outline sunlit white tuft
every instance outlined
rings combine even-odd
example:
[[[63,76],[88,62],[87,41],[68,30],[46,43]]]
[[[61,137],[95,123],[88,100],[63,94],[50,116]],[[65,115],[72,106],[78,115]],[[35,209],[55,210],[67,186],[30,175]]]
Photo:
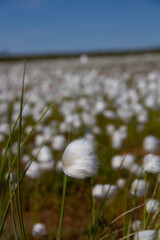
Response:
[[[95,154],[94,153],[94,146],[91,142],[86,139],[79,139],[72,141],[67,147],[64,152],[62,157],[63,169],[64,173],[69,176],[74,178],[81,179],[92,176],[92,175],[96,174],[98,166],[98,162]]]

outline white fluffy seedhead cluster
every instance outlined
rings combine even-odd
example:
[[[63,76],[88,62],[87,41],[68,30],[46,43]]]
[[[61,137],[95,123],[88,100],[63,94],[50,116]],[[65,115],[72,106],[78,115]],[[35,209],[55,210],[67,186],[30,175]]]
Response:
[[[160,202],[158,200],[152,199],[148,199],[146,203],[146,212],[151,213],[155,213],[158,209],[160,205]]]
[[[40,223],[37,223],[33,226],[32,231],[32,236],[36,237],[37,236],[42,236],[46,235],[47,231],[46,233],[46,228],[44,224]]]
[[[145,137],[143,141],[143,149],[147,152],[156,152],[158,149],[160,145],[160,142],[158,138],[154,136],[150,135],[146,137]]]
[[[145,195],[145,193],[148,193],[149,187],[149,183],[147,182],[144,181],[146,180],[136,179],[132,182],[132,183],[130,191],[131,194],[137,196],[137,197],[141,197]]]
[[[155,240],[159,238],[156,238],[157,234],[156,230],[143,230],[145,231],[140,231],[134,235],[134,240]]]
[[[160,173],[160,157],[153,154],[149,154],[145,156],[143,160],[143,166],[145,171],[151,173],[156,174]]]
[[[64,152],[62,157],[63,169],[64,173],[69,176],[74,178],[81,179],[92,176],[92,175],[96,174],[98,167],[98,163],[96,155],[94,153],[94,146],[91,142],[84,138],[82,139],[78,139],[71,142],[67,147]]]
[[[61,160],[57,161],[55,168],[56,171],[59,172],[63,172],[63,165]]]
[[[111,163],[113,169],[115,169],[115,170],[120,168],[121,166],[121,168],[130,169],[128,170],[132,169],[133,166],[135,162],[135,157],[134,155],[129,153],[130,154],[122,155],[116,155],[112,158]]]
[[[49,147],[48,146],[44,146],[39,153],[37,157],[37,160],[40,166],[41,170],[48,171],[48,170],[52,170],[54,167],[54,161],[52,153]]]
[[[103,187],[102,193],[104,197],[106,197],[110,199],[113,198],[117,195],[118,189],[116,185],[105,184]]]
[[[116,181],[118,182],[116,183],[118,188],[121,189],[123,189],[124,188],[126,184],[126,180],[122,178],[120,178]]]
[[[92,195],[96,198],[99,198],[100,199],[104,197],[103,194],[103,184],[97,184],[93,187],[92,191]]]
[[[33,161],[26,172],[26,176],[29,178],[34,179],[39,178],[41,174],[41,170],[40,166],[37,162]],[[27,165],[28,167],[28,164]]]
[[[52,142],[52,146],[54,150],[60,151],[64,149],[66,144],[66,140],[65,136],[61,135],[57,135],[55,136],[54,137]]]
[[[132,230],[135,232],[141,230],[143,228],[143,224],[141,220],[136,220],[132,222]]]
[[[142,166],[136,163],[134,163],[130,169],[130,172],[134,174],[139,177],[143,177],[145,172],[144,171],[143,164]]]
[[[101,184],[97,184],[93,187],[92,191],[92,195],[96,198],[102,199],[106,197],[106,198],[110,199],[115,198],[118,192],[118,187],[116,185],[104,184],[105,185]]]

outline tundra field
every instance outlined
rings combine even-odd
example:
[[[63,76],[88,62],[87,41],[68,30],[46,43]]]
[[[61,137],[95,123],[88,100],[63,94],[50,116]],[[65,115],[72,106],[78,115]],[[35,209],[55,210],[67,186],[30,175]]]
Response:
[[[51,240],[56,239],[61,207],[64,163],[61,161],[63,153],[68,144],[77,139],[82,139],[93,148],[99,164],[98,171],[94,176],[83,179],[77,179],[79,175],[68,177],[62,231],[62,240],[76,240],[87,239],[91,240],[116,239],[145,240],[160,239],[160,99],[160,54],[144,54],[131,56],[107,57],[88,57],[83,54],[80,58],[68,59],[27,61],[24,74],[24,61],[14,62],[0,62],[0,175],[0,239],[40,239]],[[82,159],[85,154],[82,149],[81,155]],[[22,85],[24,75],[24,91]],[[88,171],[87,164],[83,167]],[[80,154],[75,147],[76,154]]]

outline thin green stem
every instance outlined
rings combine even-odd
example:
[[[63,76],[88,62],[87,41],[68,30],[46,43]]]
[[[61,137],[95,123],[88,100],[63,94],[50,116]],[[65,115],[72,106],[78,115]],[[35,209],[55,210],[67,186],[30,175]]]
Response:
[[[65,198],[66,191],[67,181],[67,176],[68,175],[64,174],[63,185],[63,192],[62,197],[61,210],[58,229],[56,240],[60,240],[61,238],[62,225],[63,219],[64,208]]]
[[[20,115],[21,114],[19,114],[14,125],[12,129],[8,140],[7,143],[5,150],[5,152],[2,159],[2,163],[0,169],[0,190],[2,187],[2,179],[4,174],[4,170],[5,164],[7,160],[7,156],[8,152],[9,149],[11,144],[11,140],[15,131],[15,129],[17,125]],[[4,188],[4,189],[1,195],[2,197],[2,201],[0,201],[0,220],[2,217],[3,211],[4,201],[7,187],[10,174],[11,174],[12,168],[14,164],[12,163],[8,173],[8,176],[5,183]],[[24,106],[27,103],[28,99],[26,100]],[[16,160],[15,158],[14,163]]]
[[[21,196],[20,189],[20,155],[21,141],[22,119],[23,102],[24,88],[24,82],[26,66],[26,62],[25,61],[24,68],[22,84],[21,100],[20,109],[20,116],[19,121],[18,138],[18,148],[17,165],[17,181],[18,187],[17,196],[18,210],[19,222],[21,231],[22,239],[26,239],[24,226],[22,212]]]
[[[145,171],[145,188],[144,201],[145,206],[144,207],[144,211],[143,222],[143,226],[145,230],[146,228],[146,203],[147,191],[146,193],[147,189],[147,174]]]
[[[15,237],[16,240],[20,239],[18,238],[18,234],[16,224],[14,213],[14,211],[12,199],[12,187],[15,194],[15,186],[16,180],[13,174],[13,170],[10,174],[9,181],[9,191],[11,206],[11,212],[13,225]],[[9,151],[8,166],[10,170],[11,164],[11,149],[12,143],[12,139],[11,137]],[[12,118],[12,117],[14,102],[12,108],[11,106],[10,115],[10,136],[11,134]]]

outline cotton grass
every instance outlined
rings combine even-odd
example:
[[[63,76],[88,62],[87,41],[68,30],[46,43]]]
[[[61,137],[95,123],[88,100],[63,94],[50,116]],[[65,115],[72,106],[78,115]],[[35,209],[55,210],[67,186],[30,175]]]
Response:
[[[156,232],[157,234],[156,230],[147,230],[143,231],[140,231],[134,235],[134,240],[156,240],[157,239],[156,236]]]
[[[143,165],[144,171],[154,174],[159,174],[160,172],[160,157],[153,154],[149,154],[145,156],[143,160]]]
[[[64,173],[69,176],[74,178],[81,179],[92,176],[92,175],[96,174],[98,167],[98,163],[96,155],[94,153],[94,147],[91,143],[91,142],[86,139],[82,138],[84,139],[79,139],[75,140],[68,145],[64,152],[62,157],[63,169]]]
[[[130,192],[133,196],[142,197],[146,194],[148,193],[149,189],[149,183],[147,182],[144,181],[146,180],[136,179],[135,179],[132,183],[131,187]]]
[[[34,224],[34,225],[32,229],[32,236],[34,237],[43,236],[47,234],[46,228],[44,224],[42,223],[38,223]]]

